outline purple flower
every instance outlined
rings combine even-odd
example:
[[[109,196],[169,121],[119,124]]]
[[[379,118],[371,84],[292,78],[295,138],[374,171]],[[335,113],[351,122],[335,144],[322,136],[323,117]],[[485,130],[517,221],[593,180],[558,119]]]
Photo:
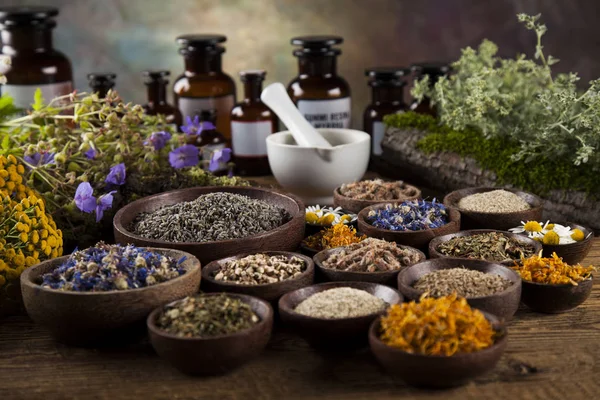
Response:
[[[166,144],[171,138],[172,137],[170,133],[163,131],[159,131],[161,132],[156,132],[152,133],[149,139],[144,142],[145,145],[149,145],[149,144],[153,145],[153,146],[155,150],[159,150],[165,147]]]
[[[94,159],[97,153],[96,150],[90,147],[90,149],[85,152],[84,155],[89,159]]]
[[[195,116],[193,120],[192,121],[191,117],[187,116],[186,119],[186,123],[180,127],[182,131],[188,135],[199,135],[202,131],[203,127],[201,123],[199,121],[199,116]]]
[[[77,207],[82,211],[86,213],[90,213],[94,211],[96,207],[96,199],[93,195],[93,189],[89,182],[81,182],[76,190],[74,199]]]
[[[113,199],[113,194],[117,192],[115,191],[110,191],[110,192],[101,196],[98,200],[95,208],[96,214],[96,222],[98,222],[102,219],[104,211],[109,209],[112,207]]]
[[[219,169],[220,163],[227,163],[231,158],[231,149],[226,148],[219,150],[215,150],[212,155],[209,165],[209,171],[213,172]]]
[[[55,153],[43,152],[42,153],[38,152],[31,155],[24,156],[24,161],[33,166],[43,165],[51,163],[54,163],[54,159]]]
[[[214,124],[209,121],[206,121],[202,122],[202,129],[200,130],[215,130],[216,128]]]
[[[111,167],[110,171],[105,180],[106,183],[117,185],[124,185],[126,178],[126,169],[124,163],[121,163]]]
[[[186,167],[190,167],[198,165],[199,161],[199,151],[197,147],[193,145],[188,144],[180,147],[174,150],[169,153],[169,162],[172,167],[177,169]]]

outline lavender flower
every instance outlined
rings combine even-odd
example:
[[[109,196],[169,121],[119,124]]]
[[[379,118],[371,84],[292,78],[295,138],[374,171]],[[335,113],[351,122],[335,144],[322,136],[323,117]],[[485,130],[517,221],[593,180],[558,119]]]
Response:
[[[149,139],[144,142],[145,145],[152,145],[156,151],[157,151],[165,147],[167,143],[171,138],[172,137],[170,133],[163,131],[159,131],[161,132],[156,132],[152,133]]]
[[[97,153],[95,149],[90,147],[91,148],[84,153],[85,157],[91,160],[92,159],[94,159]]]
[[[209,165],[209,171],[213,172],[219,169],[220,163],[224,163],[228,162],[231,158],[231,149],[227,148],[222,149],[214,151],[211,157]]]
[[[174,150],[169,153],[169,159],[170,165],[174,168],[178,169],[186,167],[190,167],[198,165],[199,161],[199,151],[197,147],[193,145],[188,144],[180,147]]]
[[[117,185],[124,185],[126,178],[126,169],[124,163],[121,163],[111,167],[110,171],[105,180],[106,183]]]
[[[81,182],[76,190],[74,199],[76,206],[82,211],[86,213],[92,213],[96,208],[96,199],[93,195],[93,189],[89,182]]]
[[[113,199],[113,194],[117,192],[113,190],[103,195],[99,198],[98,199],[95,210],[96,212],[96,222],[98,222],[102,219],[104,211],[108,210],[112,207]]]
[[[39,152],[32,155],[28,155],[24,156],[24,161],[33,166],[46,165],[44,164],[54,163],[55,153],[47,152]]]

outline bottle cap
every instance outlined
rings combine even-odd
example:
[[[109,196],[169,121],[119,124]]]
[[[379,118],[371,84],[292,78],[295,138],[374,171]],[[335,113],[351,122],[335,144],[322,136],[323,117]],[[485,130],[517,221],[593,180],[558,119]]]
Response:
[[[226,42],[226,36],[217,34],[189,34],[185,35],[181,35],[175,39],[180,46],[180,53],[185,54],[190,51],[200,50],[204,50],[208,52],[222,53],[226,50],[218,44],[221,43]]]
[[[147,71],[143,71],[142,75],[143,75],[145,79],[144,80],[146,84],[158,81],[165,81],[169,82],[164,78],[170,76],[170,71],[166,70],[145,70]]]
[[[251,80],[264,80],[266,75],[266,71],[264,70],[259,69],[255,69],[253,70],[244,70],[239,73],[241,81],[244,82]]]
[[[401,67],[373,67],[365,70],[365,75],[372,78],[376,80],[394,80],[409,75],[411,71],[409,68]]]
[[[215,109],[206,109],[200,111],[199,116],[200,121],[205,121],[212,122],[214,125],[217,118],[217,110]]]
[[[341,54],[341,49],[331,47],[334,45],[343,43],[343,38],[338,36],[316,35],[318,36],[307,36],[295,37],[291,39],[291,44],[294,45],[302,46],[302,49],[296,50],[292,53],[296,56],[301,56],[309,54],[314,55],[314,54],[327,55],[337,55]]]
[[[0,7],[0,24],[4,27],[27,24],[28,25],[43,25],[52,27],[55,26],[55,22],[51,19],[59,14],[59,9],[54,7],[32,6],[15,6],[11,7],[7,6],[8,7]]]
[[[431,76],[435,81],[438,78],[447,74],[451,71],[451,67],[448,63],[440,62],[423,62],[421,63],[416,63],[411,65],[411,70],[415,73],[421,76],[426,75]]]
[[[116,73],[89,73],[87,76],[90,87],[95,88],[93,87],[98,87],[113,88],[115,85]]]

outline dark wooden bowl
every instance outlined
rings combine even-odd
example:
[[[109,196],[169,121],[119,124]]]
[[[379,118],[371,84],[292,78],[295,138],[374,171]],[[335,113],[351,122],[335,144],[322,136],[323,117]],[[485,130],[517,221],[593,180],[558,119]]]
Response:
[[[460,211],[461,215],[461,219],[462,229],[476,229],[480,228],[506,231],[511,228],[519,226],[522,221],[542,221],[543,200],[536,195],[515,189],[492,187],[477,187],[475,188],[467,188],[454,191],[445,196],[443,202],[446,207],[454,208]],[[512,192],[526,201],[532,207],[527,210],[508,213],[483,213],[464,210],[458,206],[458,202],[463,198],[473,194],[486,192],[500,189]]]
[[[253,253],[270,250],[289,251],[294,251],[302,240],[304,236],[304,221],[305,207],[301,200],[294,196],[267,189],[248,187],[197,187],[172,191],[143,198],[133,202],[120,209],[116,214],[113,221],[116,243],[131,243],[138,246],[171,248],[188,252],[194,255],[205,265],[212,261],[243,253]],[[237,239],[206,242],[172,242],[150,239],[134,234],[128,230],[130,225],[140,213],[154,211],[162,207],[196,199],[200,196],[216,192],[227,192],[247,196],[254,199],[258,199],[287,210],[291,217],[290,221],[281,226],[267,232],[258,235]]]
[[[493,345],[486,349],[472,353],[456,354],[452,356],[444,356],[413,354],[404,351],[387,345],[380,340],[380,329],[381,317],[376,319],[372,324],[369,330],[369,339],[370,347],[376,359],[389,373],[397,376],[410,385],[420,387],[445,388],[463,385],[474,378],[490,371],[496,366],[507,346],[507,332],[503,323],[495,316],[484,312],[485,316],[493,325],[499,336]]]
[[[397,277],[401,270],[405,269],[406,267],[398,270],[377,272],[369,272],[347,271],[333,269],[324,267],[322,263],[332,254],[342,251],[343,247],[331,249],[325,250],[318,253],[313,257],[316,267],[317,279],[325,281],[351,281],[368,282],[386,285],[395,287],[397,284]],[[417,253],[419,257],[418,262],[424,261],[426,258],[425,254],[419,250],[408,246],[398,246],[401,248],[409,249]]]
[[[371,206],[361,210],[358,216],[358,229],[360,233],[372,237],[395,242],[399,244],[413,247],[426,252],[427,246],[432,239],[436,237],[460,231],[461,221],[461,216],[459,212],[453,209],[448,209],[449,215],[449,222],[441,227],[434,229],[430,229],[418,231],[394,231],[376,228],[367,221],[367,216],[370,211],[381,209],[387,204],[394,204],[388,203]]]
[[[397,304],[403,301],[402,296],[394,289],[387,286],[365,282],[329,282],[315,285],[293,291],[281,297],[278,304],[281,318],[283,322],[291,327],[313,347],[323,350],[335,350],[367,346],[367,333],[371,323],[380,313],[376,313],[365,316],[351,318],[333,319],[316,318],[296,313],[295,308],[303,301],[315,293],[334,288],[343,287],[349,287],[366,291],[390,304]]]
[[[542,249],[541,243],[527,237],[527,236],[504,231],[500,231],[489,229],[478,229],[476,230],[466,230],[438,237],[432,240],[429,244],[429,257],[433,259],[442,258],[458,258],[462,260],[467,260],[467,258],[453,257],[445,255],[437,251],[438,246],[443,243],[446,242],[455,237],[467,236],[490,232],[499,232],[518,241],[522,244],[531,246],[534,250],[534,254],[538,254]],[[498,263],[509,266],[514,266],[514,261],[507,261],[503,262]]]
[[[242,258],[255,253],[237,255],[220,260],[214,261],[209,264],[202,269],[202,290],[209,292],[226,292],[243,294],[257,297],[272,303],[274,303],[284,294],[297,289],[308,286],[313,284],[315,271],[313,260],[309,257],[300,254],[288,252],[267,251],[261,253],[269,255],[284,255],[289,259],[294,256],[300,258],[305,262],[306,268],[304,272],[296,278],[274,283],[256,285],[238,284],[226,281],[219,281],[213,278],[213,274],[229,261]]]
[[[468,269],[480,271],[486,273],[499,275],[509,280],[513,283],[510,287],[503,291],[492,295],[486,296],[466,298],[470,306],[497,316],[504,319],[510,319],[516,312],[520,303],[522,287],[520,276],[515,272],[509,268],[501,264],[477,260],[471,260],[451,258],[440,258],[426,261],[425,261],[402,270],[398,277],[397,281],[399,290],[407,299],[418,301],[423,292],[414,288],[413,285],[423,276],[428,273],[438,270],[455,268],[463,266]]]
[[[299,247],[300,250],[302,254],[307,256],[311,258],[313,258],[319,251],[313,249],[309,247],[308,247],[302,243],[301,243]]]
[[[590,277],[589,279],[579,282],[577,286],[568,284],[554,285],[530,282],[525,280],[522,281],[522,295],[521,299],[524,304],[534,311],[542,313],[553,314],[566,312],[576,308],[584,302],[590,296],[593,286],[593,279]]]
[[[147,317],[147,325],[150,341],[157,354],[181,372],[191,375],[216,375],[225,373],[245,363],[259,355],[265,348],[270,339],[273,325],[273,310],[269,303],[255,297],[239,294],[228,294],[250,305],[255,313],[259,316],[260,322],[253,327],[233,334],[202,338],[193,338],[181,337],[164,332],[155,323],[163,310],[163,306],[156,309]],[[206,296],[218,295],[221,293],[211,293]]]
[[[554,252],[567,263],[572,265],[577,264],[584,260],[591,248],[593,242],[594,234],[593,230],[578,224],[571,222],[562,223],[558,222],[562,225],[571,227],[573,229],[580,229],[584,234],[586,238],[582,241],[569,244],[555,245],[543,245],[543,257],[551,257]]]
[[[183,264],[188,271],[183,275],[171,280],[155,285],[143,288],[119,291],[97,292],[80,292],[62,291],[41,287],[40,284],[42,275],[53,270],[67,260],[69,256],[65,256],[43,262],[25,270],[21,276],[21,286],[26,311],[33,321],[45,327],[56,340],[70,345],[91,346],[102,344],[122,344],[126,335],[138,333],[143,334],[144,320],[152,310],[161,305],[195,293],[199,290],[201,277],[200,262],[192,255],[178,250],[154,248],[148,248],[153,251],[178,259],[187,255],[187,259]]]
[[[401,200],[366,200],[356,199],[342,195],[341,191],[341,187],[336,188],[333,195],[334,201],[334,207],[341,207],[346,210],[356,213],[358,213],[363,209],[367,207],[382,203],[399,202],[408,201],[418,199],[421,197],[421,191],[417,187],[410,185],[406,184],[406,186],[415,189],[416,194],[405,199]]]

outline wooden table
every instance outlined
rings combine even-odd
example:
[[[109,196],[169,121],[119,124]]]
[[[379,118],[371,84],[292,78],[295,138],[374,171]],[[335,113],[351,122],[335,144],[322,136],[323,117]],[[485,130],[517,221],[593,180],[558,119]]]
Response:
[[[600,399],[600,280],[596,279],[592,296],[578,309],[559,315],[544,315],[520,309],[510,325],[508,350],[494,371],[461,388],[442,391],[428,391],[411,388],[382,372],[368,349],[339,355],[320,354],[314,351],[300,338],[279,328],[275,333],[266,351],[257,359],[226,376],[207,378],[190,378],[173,369],[157,356],[147,341],[121,348],[101,349],[84,349],[68,347],[54,342],[44,330],[36,326],[26,317],[13,317],[0,321],[0,400],[25,399],[209,399],[232,400],[311,398],[334,399],[426,399],[463,400],[512,399],[543,400]],[[600,265],[600,239],[596,239],[586,263]]]

